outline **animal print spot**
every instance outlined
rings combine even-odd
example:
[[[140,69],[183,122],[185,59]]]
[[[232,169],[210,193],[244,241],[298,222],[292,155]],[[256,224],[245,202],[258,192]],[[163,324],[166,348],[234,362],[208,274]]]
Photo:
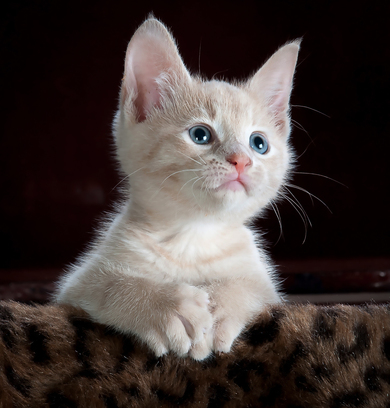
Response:
[[[133,340],[129,337],[125,336],[127,337],[123,337],[123,341],[122,348],[120,356],[120,358],[116,367],[115,368],[115,372],[118,373],[122,371],[125,367],[125,364],[129,361],[129,357],[134,353],[135,346]]]
[[[264,363],[252,361],[245,359],[233,364],[228,366],[228,378],[233,381],[245,392],[250,392],[250,385],[249,376],[252,371],[257,375],[261,375],[264,371]]]
[[[185,391],[182,397],[181,398],[181,403],[192,401],[194,398],[196,387],[194,382],[188,379]]]
[[[12,350],[13,348],[16,344],[16,338],[13,330],[11,325],[7,322],[3,323],[0,320],[0,334],[1,338],[7,349]]]
[[[0,335],[7,349],[11,350],[16,344],[16,340],[14,332],[12,328],[11,322],[15,321],[14,315],[12,314],[11,310],[8,306],[4,305],[0,305]]]
[[[313,393],[317,392],[317,390],[314,386],[310,384],[305,376],[298,376],[297,378],[296,376],[295,382],[296,386],[301,390],[308,392]]]
[[[381,388],[380,379],[378,373],[378,372],[375,366],[372,366],[367,369],[366,370],[364,374],[364,381],[367,387],[370,391],[380,391],[382,387]]]
[[[90,367],[89,364],[84,362],[85,367],[80,371],[77,374],[77,376],[90,379],[94,379],[98,378],[101,374],[96,370]]]
[[[352,349],[351,349],[344,344],[339,344],[337,347],[337,354],[341,364],[345,364],[348,360],[355,357],[355,355]]]
[[[205,360],[201,361],[201,366],[202,370],[207,370],[213,368],[215,368],[219,366],[218,359],[213,356],[211,356]]]
[[[289,374],[294,366],[298,359],[307,355],[307,351],[304,347],[304,345],[300,342],[298,342],[295,347],[293,351],[288,357],[283,360],[280,366],[279,370],[281,374],[285,376]]]
[[[69,322],[74,326],[76,330],[80,332],[80,336],[81,335],[87,331],[94,331],[96,326],[95,325],[90,319],[83,317],[71,315],[70,317],[69,315]]]
[[[272,315],[272,319],[270,321],[260,322],[253,325],[250,329],[243,333],[243,337],[250,345],[255,346],[259,346],[265,343],[274,341],[278,335],[280,330],[280,321],[284,314],[278,311]]]
[[[260,396],[258,400],[262,407],[274,407],[278,398],[282,397],[283,391],[283,387],[279,384],[275,384],[275,385],[271,387],[267,394],[263,395]]]
[[[104,395],[100,397],[103,399],[106,408],[118,408],[118,404],[116,399],[114,395]]]
[[[83,365],[82,369],[76,374],[80,377],[91,379],[95,379],[101,375],[101,373],[91,367],[91,354],[90,349],[87,343],[88,333],[95,331],[96,327],[94,323],[90,320],[86,318],[77,316],[70,316],[69,319],[70,323],[74,326],[76,334],[76,339],[75,343],[73,347],[77,360]]]
[[[324,365],[313,366],[313,368],[314,374],[316,378],[322,381],[324,378],[329,379],[334,373],[334,371],[332,370],[324,364]]]
[[[382,346],[383,353],[388,361],[390,361],[390,337],[388,337],[384,339],[383,344],[383,348]]]
[[[86,344],[87,336],[87,331],[94,330],[94,326],[92,322],[88,319],[75,316],[70,318],[70,323],[74,326],[76,333],[76,341],[74,347],[74,352],[75,350],[77,360],[88,365],[89,365],[87,360],[90,358],[90,350]]]
[[[12,313],[10,308],[4,305],[0,305],[0,320],[9,321],[14,321],[15,319]]]
[[[159,389],[156,390],[154,390],[154,392],[156,395],[160,403],[168,403],[174,405],[179,405],[178,399],[181,398],[176,395],[171,394],[163,390]]]
[[[335,397],[333,401],[332,400],[331,408],[337,408],[352,407],[350,408],[360,407],[364,405],[366,401],[366,399],[362,392],[357,391],[355,392],[347,392],[343,394],[340,396]]]
[[[363,355],[370,347],[370,339],[368,330],[366,325],[362,324],[358,324],[354,329],[355,340],[353,344],[349,347],[344,344],[339,344],[337,348],[337,353],[339,357],[341,363],[344,364],[349,360]]]
[[[30,393],[31,386],[29,381],[28,380],[21,377],[17,374],[11,366],[6,366],[5,369],[5,374],[9,384],[21,394],[25,397],[28,397]]]
[[[33,356],[33,360],[35,363],[42,364],[47,363],[50,359],[47,348],[47,337],[44,333],[40,331],[36,325],[32,324],[31,325],[27,325],[25,329],[27,336],[29,344],[30,350]]]
[[[318,313],[314,323],[313,332],[315,336],[324,340],[333,338],[335,330],[335,319],[331,317],[322,311],[320,310]]]
[[[186,385],[186,389],[182,395],[177,394],[168,392],[165,390],[160,389],[156,389],[153,391],[156,396],[160,402],[165,403],[169,403],[170,405],[181,406],[193,400],[195,391],[195,385],[192,381],[188,381]]]
[[[132,397],[136,398],[140,398],[140,391],[137,385],[133,385],[126,389],[125,388],[125,393],[129,394]]]
[[[370,338],[368,330],[366,325],[364,324],[358,324],[354,329],[356,348],[355,346],[355,351],[358,355],[362,355],[366,350],[370,348]]]
[[[387,383],[390,384],[390,371],[381,371],[379,374],[381,379]]]
[[[77,408],[77,406],[76,402],[68,398],[61,393],[56,391],[51,391],[47,396],[47,404],[48,402],[50,408]]]
[[[148,372],[152,371],[156,368],[161,368],[161,367],[163,364],[163,358],[165,357],[155,357],[154,354],[150,353],[149,352],[148,357],[149,357],[146,362],[145,366],[145,370]]]
[[[222,386],[218,384],[214,384],[209,387],[210,393],[209,402],[207,408],[219,408],[223,406],[223,403],[230,401],[230,396],[227,388]]]

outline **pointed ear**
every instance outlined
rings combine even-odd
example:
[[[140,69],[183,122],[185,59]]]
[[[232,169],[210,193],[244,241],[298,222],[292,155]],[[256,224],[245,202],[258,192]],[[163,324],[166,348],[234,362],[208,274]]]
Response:
[[[249,89],[256,94],[269,109],[272,114],[275,118],[276,124],[280,125],[284,121],[283,117],[286,117],[289,107],[289,101],[292,88],[293,77],[297,60],[301,40],[297,40],[282,47],[269,58],[269,59],[252,78],[248,82]]]
[[[121,92],[121,106],[132,104],[138,121],[143,121],[146,117],[153,107],[159,106],[162,94],[161,81],[165,74],[168,74],[168,78],[174,78],[179,81],[190,81],[191,77],[183,63],[174,40],[166,27],[155,18],[150,18],[143,23],[137,30],[133,36],[127,48],[125,64],[125,70]]]

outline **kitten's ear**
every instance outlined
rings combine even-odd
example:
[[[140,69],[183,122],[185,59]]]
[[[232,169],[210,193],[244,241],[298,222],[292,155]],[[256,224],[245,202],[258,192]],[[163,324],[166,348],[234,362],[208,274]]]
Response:
[[[277,124],[281,125],[285,116],[289,108],[289,101],[292,88],[292,83],[301,40],[297,40],[282,47],[271,56],[268,60],[252,78],[248,81],[249,89],[255,93],[270,110],[275,119]]]
[[[190,81],[191,77],[183,63],[174,40],[166,27],[155,18],[148,18],[137,30],[133,36],[127,48],[125,64],[125,71],[122,85],[121,96],[121,103],[122,107],[130,103],[136,111],[137,121],[143,121],[154,106],[159,106],[161,98],[161,79],[165,73],[169,75],[166,77],[180,81]]]

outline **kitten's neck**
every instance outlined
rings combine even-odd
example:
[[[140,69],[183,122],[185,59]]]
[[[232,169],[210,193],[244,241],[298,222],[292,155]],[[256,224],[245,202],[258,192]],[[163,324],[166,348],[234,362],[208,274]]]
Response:
[[[124,221],[135,225],[140,229],[158,235],[160,239],[164,240],[171,236],[191,232],[195,232],[203,230],[218,230],[235,227],[243,227],[243,220],[226,218],[221,214],[217,214],[194,208],[187,208],[185,213],[182,207],[176,208],[174,204],[170,205],[162,203],[160,206],[146,206],[130,200],[123,211]]]

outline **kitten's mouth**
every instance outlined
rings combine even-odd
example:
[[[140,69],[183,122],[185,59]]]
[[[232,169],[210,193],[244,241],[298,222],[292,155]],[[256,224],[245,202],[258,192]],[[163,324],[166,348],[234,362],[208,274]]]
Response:
[[[224,189],[234,191],[242,191],[246,190],[245,187],[245,185],[239,180],[232,180],[234,181],[229,181],[224,183],[220,186],[217,189],[217,191]]]
[[[227,177],[231,179],[229,179],[218,187],[216,190],[218,191],[223,190],[228,190],[236,192],[239,191],[246,191],[247,189],[246,180],[247,182],[245,175],[234,175],[234,176],[233,180],[232,177]]]

